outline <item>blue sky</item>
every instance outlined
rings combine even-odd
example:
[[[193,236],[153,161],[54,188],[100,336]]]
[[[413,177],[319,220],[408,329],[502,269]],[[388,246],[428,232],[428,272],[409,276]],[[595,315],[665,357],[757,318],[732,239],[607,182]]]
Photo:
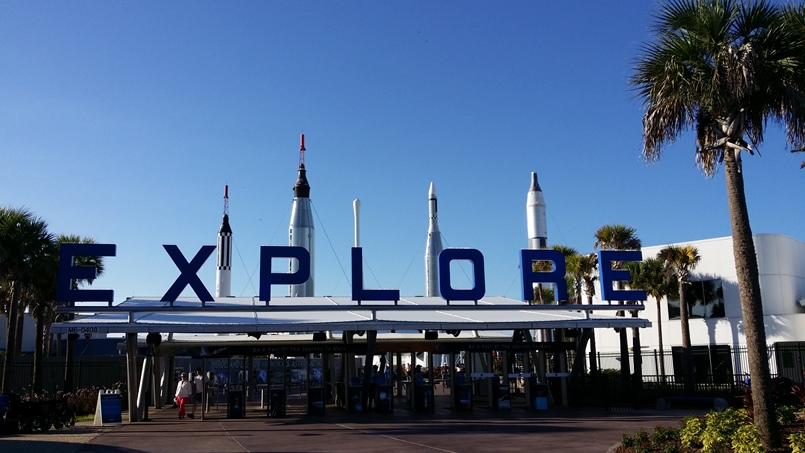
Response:
[[[92,287],[114,289],[116,302],[130,296],[162,296],[179,274],[161,244],[176,244],[189,260],[203,244],[215,244],[222,213],[224,184],[230,186],[230,216],[236,244],[232,286],[234,296],[256,295],[260,245],[285,245],[297,167],[299,134],[306,135],[306,160],[316,223],[316,295],[348,295],[353,199],[361,199],[366,288],[397,288],[404,295],[424,294],[424,247],[428,221],[427,188],[433,180],[439,196],[439,222],[446,247],[474,247],[485,255],[487,294],[519,298],[518,252],[527,245],[525,203],[532,170],[538,173],[548,208],[549,244],[566,244],[586,253],[592,251],[596,228],[617,222],[635,227],[645,246],[731,235],[723,171],[708,180],[694,165],[693,136],[688,133],[666,151],[660,163],[646,164],[641,157],[641,105],[626,84],[642,42],[649,40],[653,2],[533,2],[420,1],[50,2],[0,2],[0,113],[0,205],[27,208],[46,220],[53,233],[77,234],[117,245],[117,257],[106,257],[106,274]],[[750,217],[754,233],[782,233],[803,241],[805,170],[798,170],[803,157],[790,154],[779,129],[771,123],[760,157],[744,157],[744,172]],[[215,262],[211,257],[199,273],[209,290],[214,293]],[[453,277],[456,288],[469,283],[461,274]]]

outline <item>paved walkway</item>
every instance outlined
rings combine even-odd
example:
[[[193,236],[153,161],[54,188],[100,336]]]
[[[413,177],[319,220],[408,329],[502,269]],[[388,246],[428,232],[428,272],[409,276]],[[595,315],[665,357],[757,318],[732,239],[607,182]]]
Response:
[[[26,453],[118,453],[141,452],[353,452],[373,451],[394,452],[428,451],[441,452],[523,452],[527,451],[604,452],[619,443],[624,433],[633,434],[641,428],[649,432],[657,425],[676,426],[685,413],[677,411],[656,412],[652,411],[617,412],[566,410],[533,412],[515,408],[507,412],[494,412],[481,408],[469,413],[453,412],[445,408],[429,414],[419,414],[400,408],[392,414],[369,413],[349,414],[334,408],[328,408],[325,416],[291,415],[281,418],[267,418],[264,411],[250,408],[245,419],[226,419],[225,409],[214,410],[203,419],[178,419],[175,409],[168,407],[150,413],[151,421],[111,426],[93,426],[91,422],[83,422],[68,430],[53,430],[43,433],[0,437],[0,451]]]

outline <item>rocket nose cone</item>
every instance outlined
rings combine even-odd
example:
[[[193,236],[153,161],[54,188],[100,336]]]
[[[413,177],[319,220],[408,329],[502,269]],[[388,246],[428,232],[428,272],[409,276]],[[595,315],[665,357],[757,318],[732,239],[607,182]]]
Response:
[[[434,182],[432,182],[430,183],[429,192],[429,197],[431,197],[431,198],[436,196],[436,192]]]
[[[541,191],[537,178],[537,176],[536,172],[532,172],[531,175],[531,185],[529,190],[532,191]]]

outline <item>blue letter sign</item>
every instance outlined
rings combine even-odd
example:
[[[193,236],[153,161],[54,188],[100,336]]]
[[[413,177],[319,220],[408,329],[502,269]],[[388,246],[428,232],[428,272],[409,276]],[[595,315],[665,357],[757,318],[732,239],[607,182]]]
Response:
[[[307,249],[297,246],[261,246],[260,251],[260,267],[259,300],[269,302],[271,297],[271,286],[275,284],[287,284],[291,285],[300,284],[304,284],[310,278],[310,255]],[[297,272],[292,274],[288,273],[273,273],[271,268],[272,258],[289,258],[298,260],[298,265]]]
[[[484,258],[481,252],[475,249],[465,249],[449,248],[442,251],[439,255],[439,287],[442,298],[446,300],[459,300],[476,301],[482,299],[485,294],[485,279]],[[467,260],[473,262],[473,274],[472,289],[457,290],[452,287],[450,279],[450,262],[454,260]]]
[[[601,250],[599,253],[599,261],[600,277],[602,292],[602,300],[613,301],[642,300],[646,300],[646,292],[641,290],[617,290],[613,289],[613,281],[631,281],[630,271],[623,269],[613,269],[612,262],[634,261],[638,262],[643,260],[641,251],[623,251]]]
[[[116,256],[116,244],[98,244],[64,243],[60,245],[59,270],[57,280],[57,301],[70,303],[79,302],[113,302],[113,290],[78,290],[73,288],[73,280],[86,280],[91,281],[97,278],[97,268],[93,266],[74,266],[73,258],[77,256]]]
[[[362,247],[353,247],[351,252],[352,262],[352,299],[355,301],[398,301],[400,298],[399,290],[387,289],[382,289],[368,290],[363,288],[362,252]]]
[[[198,298],[203,302],[214,301],[214,299],[198,277],[197,272],[206,260],[216,248],[216,246],[208,245],[203,246],[189,264],[176,245],[162,245],[174,262],[181,273],[160,301],[173,303],[179,296],[184,288],[189,284],[195,292]]]
[[[534,300],[534,291],[533,287],[535,283],[547,283],[556,285],[556,290],[555,299],[558,301],[568,301],[567,284],[565,278],[566,270],[564,256],[560,251],[549,249],[525,249],[521,251],[521,264],[522,300],[526,301],[530,301]],[[538,272],[533,271],[532,263],[537,261],[548,261],[552,262],[554,266],[552,271]]]

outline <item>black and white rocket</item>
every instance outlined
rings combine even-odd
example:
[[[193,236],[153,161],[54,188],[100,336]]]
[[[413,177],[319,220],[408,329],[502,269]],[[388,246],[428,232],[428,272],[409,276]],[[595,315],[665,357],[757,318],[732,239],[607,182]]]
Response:
[[[440,294],[439,290],[438,271],[438,258],[443,249],[440,231],[438,225],[438,213],[437,198],[434,183],[431,182],[429,190],[429,224],[425,256],[425,268],[426,296],[431,297],[438,297]]]
[[[308,250],[310,257],[310,276],[307,282],[303,284],[289,286],[289,297],[314,297],[314,227],[309,195],[310,187],[307,180],[304,159],[305,146],[304,141],[304,133],[300,138],[300,152],[298,177],[293,189],[294,194],[289,231],[289,245],[303,247]],[[297,273],[299,265],[298,261],[294,259],[289,259],[289,273]]]
[[[225,184],[223,221],[218,233],[217,250],[216,293],[216,297],[231,297],[231,276],[232,254],[232,231],[229,222],[228,191],[228,185]]]
[[[528,243],[528,249],[543,249],[547,248],[547,231],[546,206],[543,194],[538,182],[536,172],[531,172],[531,185],[528,192],[526,209],[527,219]]]

